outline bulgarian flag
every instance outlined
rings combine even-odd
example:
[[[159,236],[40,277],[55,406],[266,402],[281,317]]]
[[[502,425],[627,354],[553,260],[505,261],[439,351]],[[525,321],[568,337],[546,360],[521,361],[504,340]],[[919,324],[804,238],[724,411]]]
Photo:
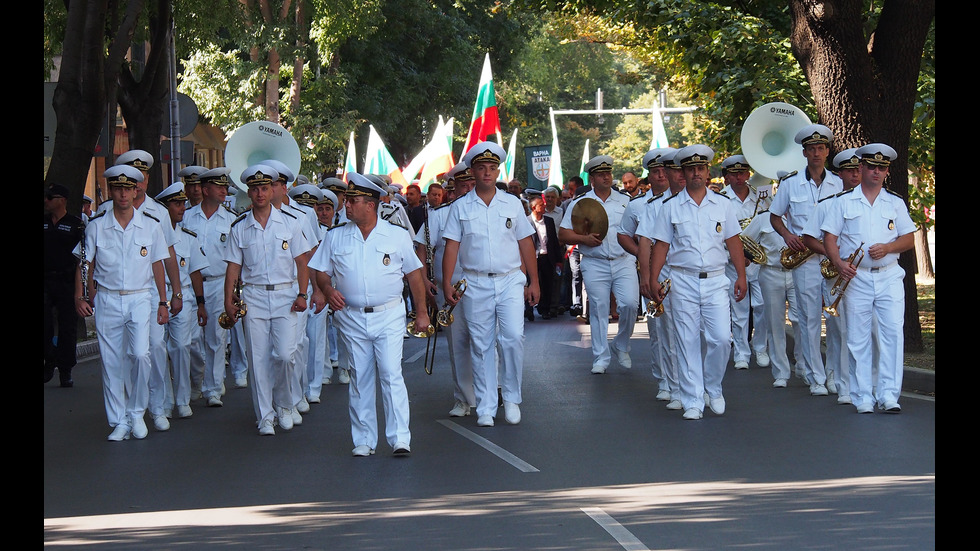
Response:
[[[354,137],[354,132],[352,131],[350,135],[349,142],[346,154],[345,164],[341,179],[346,183],[348,179],[348,174],[356,171],[356,155]]]
[[[498,144],[502,144],[501,130],[491,70],[489,53],[487,53],[481,75],[478,92],[471,123],[463,150],[463,156],[473,145],[487,140],[488,136],[495,135]]]
[[[506,169],[505,181],[509,182],[514,179],[515,167],[516,142],[518,129],[515,129],[512,135],[505,163]]]
[[[585,166],[591,158],[589,151],[589,139],[587,138],[585,143],[584,148],[582,159],[580,167],[580,171],[579,175],[587,185],[588,179],[588,174],[585,170]]]
[[[448,125],[441,124],[437,129],[427,149],[430,156],[426,161],[419,180],[423,194],[427,192],[429,185],[442,175],[451,170],[455,163],[451,150],[452,128],[452,118]]]
[[[392,183],[399,184],[404,188],[407,183],[399,167],[384,144],[381,138],[372,125],[369,125],[370,131],[364,166],[364,174],[370,174],[387,175],[392,178]]]
[[[552,148],[550,158],[550,166],[548,182],[548,186],[554,186],[559,189],[563,189],[563,184],[564,180],[563,173],[561,166],[561,160],[557,135],[557,131],[554,125],[554,120],[552,114],[552,123],[553,137]]]

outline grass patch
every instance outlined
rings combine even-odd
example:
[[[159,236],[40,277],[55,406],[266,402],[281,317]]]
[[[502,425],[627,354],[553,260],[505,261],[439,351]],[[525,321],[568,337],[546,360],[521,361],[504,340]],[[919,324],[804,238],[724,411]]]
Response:
[[[905,353],[903,365],[935,371],[935,284],[934,280],[917,279],[917,292],[919,315],[923,345],[923,351],[916,353]]]

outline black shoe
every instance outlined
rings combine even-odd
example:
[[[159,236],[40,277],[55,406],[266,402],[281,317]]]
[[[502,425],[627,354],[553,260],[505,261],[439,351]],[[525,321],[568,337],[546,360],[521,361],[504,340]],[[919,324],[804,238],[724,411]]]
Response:
[[[498,390],[498,408],[502,408],[504,406],[504,402],[502,396],[502,391],[499,387]]]
[[[48,382],[52,379],[54,374],[55,366],[46,364],[44,366],[44,383]]]
[[[73,380],[70,371],[64,372],[59,369],[60,386],[64,388],[69,388],[73,387]]]
[[[525,317],[527,321],[532,322],[534,321],[534,316],[533,312],[529,310],[525,312]]]

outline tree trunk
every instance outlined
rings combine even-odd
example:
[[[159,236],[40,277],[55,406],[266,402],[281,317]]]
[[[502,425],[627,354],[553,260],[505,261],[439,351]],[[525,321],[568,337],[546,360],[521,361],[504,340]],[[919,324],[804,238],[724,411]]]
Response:
[[[915,248],[917,261],[918,273],[925,278],[930,279],[935,279],[935,272],[929,247],[928,240],[928,234],[926,230],[920,227],[915,234]]]
[[[921,54],[929,27],[935,15],[935,0],[894,0],[884,3],[876,29],[870,40],[864,40],[862,3],[848,0],[792,0],[790,4],[793,22],[791,37],[793,51],[811,87],[816,104],[819,121],[834,132],[833,153],[873,142],[887,143],[897,151],[899,157],[891,164],[888,187],[904,198],[907,205],[909,196],[907,170],[908,148]],[[915,254],[913,250],[902,254],[899,263],[906,270],[905,286],[906,292],[905,341],[907,351],[921,350],[921,335],[915,286]]]
[[[300,100],[305,59],[301,53],[305,51],[307,31],[305,11],[306,2],[302,0],[297,0],[295,11],[295,22],[297,34],[297,53],[293,65],[293,72],[292,83],[290,91],[290,106],[292,113],[299,113],[300,107]]]

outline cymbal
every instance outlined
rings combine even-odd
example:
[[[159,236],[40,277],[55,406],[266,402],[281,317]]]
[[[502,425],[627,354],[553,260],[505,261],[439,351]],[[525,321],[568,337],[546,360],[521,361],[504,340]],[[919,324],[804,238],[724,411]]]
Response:
[[[598,234],[600,240],[604,239],[608,231],[608,217],[602,205],[596,200],[588,197],[580,198],[574,205],[571,214],[571,220],[574,232],[581,235]]]

